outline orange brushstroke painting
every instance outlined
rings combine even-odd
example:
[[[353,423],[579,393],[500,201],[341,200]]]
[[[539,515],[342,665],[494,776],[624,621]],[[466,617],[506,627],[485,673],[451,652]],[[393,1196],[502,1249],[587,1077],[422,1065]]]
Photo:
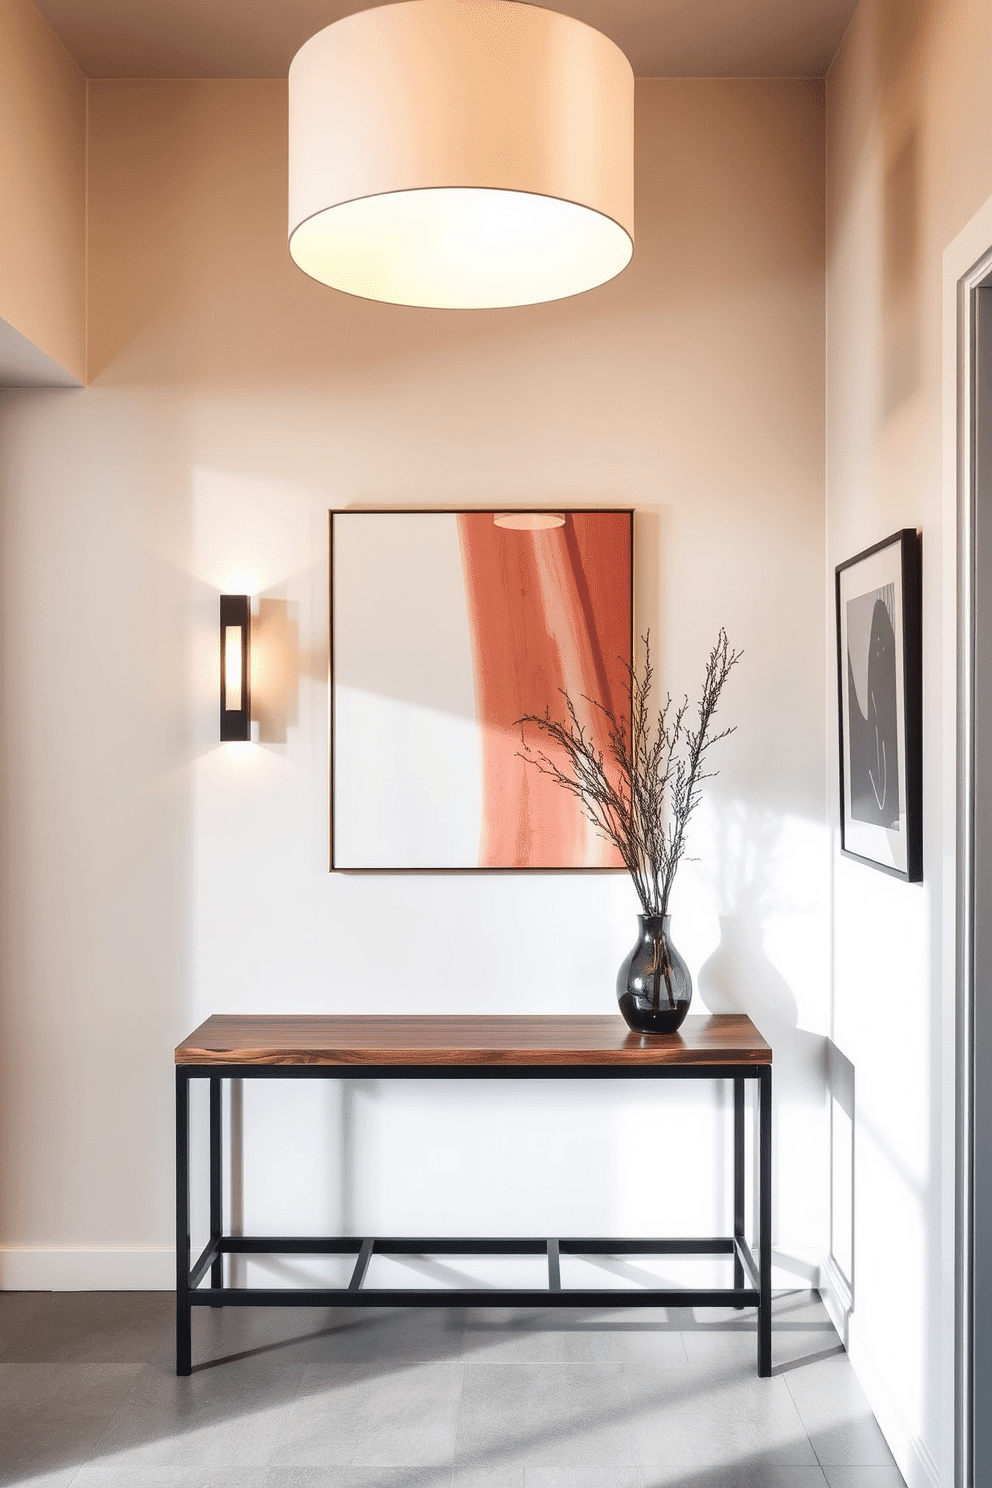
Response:
[[[523,532],[495,525],[492,512],[461,513],[458,526],[472,644],[477,719],[481,737],[482,807],[479,852],[479,867],[562,868],[615,868],[623,866],[615,848],[589,822],[579,801],[521,759],[521,728],[516,721],[526,714],[564,716],[566,692],[599,749],[609,756],[608,735],[601,713],[585,699],[604,703],[621,719],[628,708],[626,663],[631,659],[631,513],[627,511],[565,512],[564,526]],[[551,751],[544,734],[531,726],[525,735],[532,748]]]

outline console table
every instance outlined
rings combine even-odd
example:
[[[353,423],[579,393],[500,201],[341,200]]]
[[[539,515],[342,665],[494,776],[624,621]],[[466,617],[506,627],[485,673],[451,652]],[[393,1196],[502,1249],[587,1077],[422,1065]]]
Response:
[[[771,1374],[771,1049],[745,1015],[689,1016],[676,1035],[640,1035],[629,1031],[619,1016],[223,1016],[211,1016],[176,1048],[177,1314],[176,1374],[191,1373],[191,1311],[194,1306],[385,1306],[410,1305],[628,1307],[634,1306],[757,1307],[757,1374]],[[734,1093],[733,1235],[696,1238],[453,1238],[246,1236],[223,1233],[221,1088],[223,1079],[348,1078],[379,1079],[731,1079]],[[365,1289],[363,1283],[373,1253],[396,1255],[541,1255],[547,1258],[548,1288]],[[734,1287],[606,1289],[562,1287],[560,1255],[722,1254],[734,1257]],[[281,1289],[223,1286],[223,1256],[329,1254],[356,1256],[348,1287]],[[191,1257],[189,1082],[196,1078],[209,1079],[210,1238],[195,1262]],[[745,1081],[758,1086],[758,1243],[756,1260],[745,1236]]]

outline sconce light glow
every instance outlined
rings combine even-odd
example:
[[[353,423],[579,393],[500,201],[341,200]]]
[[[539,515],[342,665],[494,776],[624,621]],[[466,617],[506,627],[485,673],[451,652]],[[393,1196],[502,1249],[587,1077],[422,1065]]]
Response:
[[[493,522],[497,527],[510,530],[528,531],[548,530],[565,526],[565,517],[563,513],[544,511],[525,512],[521,510],[494,514]]]
[[[292,258],[311,278],[354,295],[398,304],[442,308],[494,308],[543,302],[578,294],[610,280],[626,266],[633,252],[633,74],[625,55],[604,35],[573,18],[516,0],[405,0],[348,16],[317,33],[297,53],[289,72],[289,245]]]
[[[250,641],[251,619],[250,597],[246,595],[220,595],[220,741],[246,741],[251,739],[250,684]]]

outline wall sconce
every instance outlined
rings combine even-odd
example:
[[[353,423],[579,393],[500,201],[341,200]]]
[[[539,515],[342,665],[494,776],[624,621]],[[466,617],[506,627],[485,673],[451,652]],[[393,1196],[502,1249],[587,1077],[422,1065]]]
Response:
[[[220,646],[221,668],[220,695],[220,741],[245,741],[251,738],[250,681],[250,647],[251,613],[250,597],[246,595],[220,595]]]

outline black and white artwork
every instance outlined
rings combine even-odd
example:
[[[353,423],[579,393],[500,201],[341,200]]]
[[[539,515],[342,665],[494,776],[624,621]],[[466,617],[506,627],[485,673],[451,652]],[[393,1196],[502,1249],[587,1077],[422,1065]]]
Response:
[[[921,720],[920,551],[917,533],[907,528],[844,563],[836,569],[840,735],[841,851],[912,882],[922,878],[921,803]]]

